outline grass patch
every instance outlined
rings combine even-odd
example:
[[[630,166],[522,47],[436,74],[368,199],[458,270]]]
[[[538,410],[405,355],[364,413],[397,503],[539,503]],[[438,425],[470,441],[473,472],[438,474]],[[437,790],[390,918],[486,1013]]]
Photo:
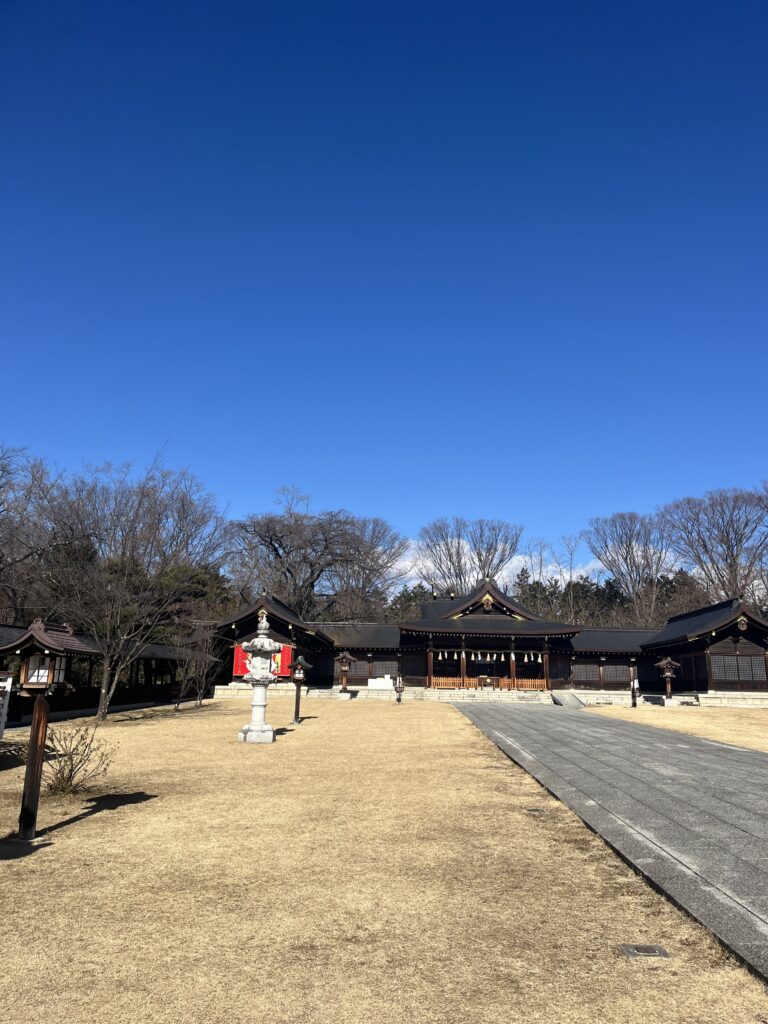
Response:
[[[634,709],[610,706],[588,707],[589,712],[600,715],[676,731],[716,741],[768,752],[768,709],[677,707],[643,706]]]
[[[0,999],[3,1022],[22,1024],[32,1015],[51,1024],[198,1024],[236,1024],[266,1020],[281,1024],[476,1024],[520,1022],[720,1024],[768,1021],[768,1000],[761,985],[722,951],[710,936],[650,889],[568,810],[510,762],[461,715],[447,705],[305,701],[306,722],[291,730],[292,700],[271,700],[267,720],[286,731],[271,748],[236,743],[237,730],[248,718],[247,702],[223,702],[192,711],[160,713],[103,727],[120,746],[108,779],[86,799],[45,798],[39,826],[48,830],[28,855],[18,856],[19,843],[0,842],[0,941],[4,954]],[[15,829],[23,770],[0,771],[0,835]],[[617,951],[622,942],[660,943],[672,954],[670,960],[630,961]]]

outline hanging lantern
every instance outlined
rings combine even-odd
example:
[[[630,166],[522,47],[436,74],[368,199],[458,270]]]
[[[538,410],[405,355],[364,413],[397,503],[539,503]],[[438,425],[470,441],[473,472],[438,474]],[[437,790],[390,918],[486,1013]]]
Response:
[[[438,661],[442,660],[442,652],[441,650],[438,654]]]
[[[475,661],[475,654],[476,653],[472,652],[471,657],[471,661]]]
[[[492,660],[495,661],[496,659],[496,652],[493,652],[492,656]]]
[[[455,650],[454,652],[454,656],[453,660],[457,660],[458,658],[458,654]]]
[[[529,659],[528,657],[528,653],[526,652],[523,660],[524,660],[525,663],[527,663]]]
[[[538,663],[542,663],[542,656],[540,652],[538,655]]]

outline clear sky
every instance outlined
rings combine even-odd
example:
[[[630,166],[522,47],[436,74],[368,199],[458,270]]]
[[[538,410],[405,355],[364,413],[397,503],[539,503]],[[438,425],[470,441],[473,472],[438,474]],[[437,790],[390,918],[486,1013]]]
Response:
[[[8,0],[0,6],[1,129],[0,324],[4,357],[4,438],[67,468],[106,460],[146,462],[161,448],[169,464],[191,467],[235,514],[269,508],[275,488],[290,483],[311,494],[316,504],[383,516],[408,535],[441,513],[506,517],[551,540],[584,527],[589,516],[638,509],[713,487],[756,483],[765,477],[768,218],[768,3],[737,0],[430,2],[86,2]]]

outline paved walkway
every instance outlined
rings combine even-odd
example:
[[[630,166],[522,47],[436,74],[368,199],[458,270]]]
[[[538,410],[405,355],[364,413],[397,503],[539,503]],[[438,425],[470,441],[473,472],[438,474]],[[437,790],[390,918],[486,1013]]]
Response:
[[[768,979],[768,754],[722,744],[666,730],[598,717],[583,711],[551,707],[458,706],[460,710],[513,759],[567,805],[634,866],[762,975]]]

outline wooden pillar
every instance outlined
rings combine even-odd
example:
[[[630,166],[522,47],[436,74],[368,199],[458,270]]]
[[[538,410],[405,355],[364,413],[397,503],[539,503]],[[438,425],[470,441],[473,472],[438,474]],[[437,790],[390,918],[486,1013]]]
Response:
[[[599,669],[599,686],[601,690],[604,689],[604,663],[601,659],[598,663]]]
[[[551,689],[549,666],[549,650],[547,646],[545,646],[543,654],[543,663],[545,686],[547,690]]]
[[[516,687],[516,661],[514,649],[510,651],[509,658],[509,668],[510,688],[513,689]]]
[[[462,645],[460,653],[460,662],[461,684],[463,689],[466,685],[466,657],[465,640],[462,638]]]
[[[427,687],[432,689],[433,683],[433,649],[430,643],[427,653]]]
[[[712,665],[712,656],[709,647],[707,647],[705,652],[707,683],[707,690],[711,689],[713,684]],[[768,678],[768,650],[765,655],[766,661],[766,674]]]

